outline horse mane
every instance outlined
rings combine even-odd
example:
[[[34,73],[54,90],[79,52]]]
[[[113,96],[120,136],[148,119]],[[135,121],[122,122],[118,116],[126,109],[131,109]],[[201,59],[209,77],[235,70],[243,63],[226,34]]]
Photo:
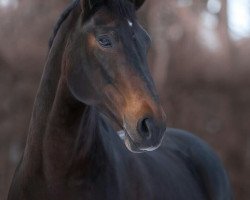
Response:
[[[51,36],[49,40],[49,50],[52,47],[54,40],[60,28],[63,23],[67,18],[73,9],[77,6],[80,1],[81,0],[75,0],[68,5],[68,6],[63,12],[56,23],[56,25],[55,25]]]
[[[130,19],[131,20],[135,18],[135,7],[130,4],[128,0],[104,0],[107,7],[114,15],[120,18]],[[79,4],[80,0],[73,0],[68,6],[62,13],[55,25],[51,36],[49,40],[49,49],[51,48],[55,38],[60,28],[63,23],[67,18],[73,9]],[[100,5],[96,8],[95,9],[95,13],[98,9],[98,8],[102,6],[104,4],[97,4]],[[94,13],[93,11],[92,16]]]

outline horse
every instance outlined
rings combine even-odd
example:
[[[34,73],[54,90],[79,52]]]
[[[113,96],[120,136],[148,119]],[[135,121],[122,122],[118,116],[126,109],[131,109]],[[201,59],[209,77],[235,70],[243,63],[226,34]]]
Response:
[[[51,199],[70,200],[226,200],[233,199],[228,177],[219,158],[206,143],[192,134],[178,129],[166,128],[166,117],[159,100],[147,63],[147,53],[150,46],[150,38],[148,34],[137,21],[136,12],[143,4],[145,0],[75,0],[67,8],[61,16],[55,28],[49,44],[49,52],[35,102],[25,149],[21,161],[16,170],[8,196],[8,200],[47,200]]]

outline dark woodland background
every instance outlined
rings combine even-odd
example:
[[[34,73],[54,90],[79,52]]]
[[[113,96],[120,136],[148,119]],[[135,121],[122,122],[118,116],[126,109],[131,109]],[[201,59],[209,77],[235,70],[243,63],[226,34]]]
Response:
[[[148,0],[139,13],[139,19],[152,36],[153,43],[149,56],[149,63],[167,114],[169,126],[185,129],[193,132],[205,140],[214,148],[221,158],[230,176],[237,200],[250,200],[250,34],[250,0]],[[23,152],[33,103],[41,76],[48,49],[48,38],[59,15],[70,0],[0,0],[0,149],[0,198],[5,200],[14,170]],[[248,9],[248,17],[243,15],[243,10],[230,15],[234,8],[229,2],[245,2],[244,9]],[[236,27],[230,24],[231,18],[240,24],[249,24],[247,28],[238,27],[238,32],[234,32]]]

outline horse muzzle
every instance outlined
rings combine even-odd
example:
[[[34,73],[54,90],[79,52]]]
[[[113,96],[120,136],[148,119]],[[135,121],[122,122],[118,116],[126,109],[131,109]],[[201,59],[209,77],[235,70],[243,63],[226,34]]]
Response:
[[[126,147],[131,151],[135,153],[141,153],[143,152],[156,150],[161,144],[162,141],[166,130],[166,125],[164,121],[160,122],[151,117],[144,117],[140,119],[139,119],[134,129],[129,123],[124,122],[124,130],[119,132],[120,137],[124,140]]]

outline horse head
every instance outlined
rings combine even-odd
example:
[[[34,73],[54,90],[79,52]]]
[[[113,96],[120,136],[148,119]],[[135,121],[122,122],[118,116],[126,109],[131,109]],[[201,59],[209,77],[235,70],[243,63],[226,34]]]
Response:
[[[122,129],[124,134],[124,140],[128,149],[134,152],[150,151],[155,149],[160,146],[163,137],[166,129],[165,119],[165,115],[161,106],[159,100],[148,66],[147,59],[147,52],[150,46],[150,38],[148,34],[137,21],[135,14],[136,10],[140,8],[144,2],[143,0],[82,0],[80,4],[81,13],[71,33],[67,44],[66,59],[67,65],[66,76],[70,90],[75,98],[87,105],[94,106],[104,115],[109,118],[112,123],[117,130]]]

